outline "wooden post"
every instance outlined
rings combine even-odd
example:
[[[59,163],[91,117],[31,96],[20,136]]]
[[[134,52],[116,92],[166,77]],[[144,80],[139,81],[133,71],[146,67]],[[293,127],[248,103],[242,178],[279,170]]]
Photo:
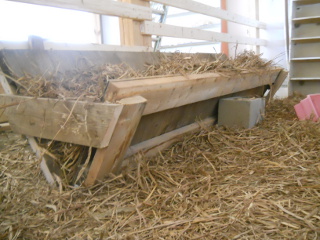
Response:
[[[101,15],[99,14],[94,14],[93,19],[94,23],[94,27],[95,43],[98,44],[102,44],[102,37],[101,20]]]
[[[266,97],[266,102],[269,103],[273,98],[276,93],[282,85],[286,78],[287,78],[288,74],[288,72],[284,70],[281,70],[276,79],[270,86],[270,90],[267,96]]]
[[[38,36],[36,36],[32,35],[28,37],[28,41],[29,49],[38,50],[44,50],[44,42],[43,38],[42,38]]]
[[[86,179],[83,185],[89,186],[93,185],[97,180],[101,180],[109,173],[113,172],[117,172],[118,169],[129,146],[130,146],[131,142],[141,118],[143,112],[146,105],[146,99],[140,96],[136,96],[134,97],[126,98],[119,101],[119,103],[124,104],[122,112],[117,123],[109,144],[107,148],[97,149],[93,161],[91,165]]]
[[[226,42],[221,42],[221,52],[227,56],[229,56],[229,44]],[[222,19],[221,22],[221,33],[228,33],[228,21]],[[220,1],[221,7],[222,10],[227,10],[227,0],[222,0]]]
[[[120,18],[120,31],[121,45],[134,46],[142,46],[151,47],[152,43],[151,36],[147,35],[142,35],[140,30],[140,26],[142,22],[130,19],[124,18]],[[143,6],[150,7],[150,3],[148,1],[138,0],[121,0],[121,2],[124,2]]]
[[[5,82],[5,78],[0,69],[0,94],[2,94],[6,93],[6,92],[2,85],[2,82]],[[8,120],[7,116],[4,114],[4,110],[6,109],[0,109],[0,123],[7,122]],[[0,100],[0,106],[5,104],[3,100]],[[5,128],[1,127],[0,130],[2,130]]]

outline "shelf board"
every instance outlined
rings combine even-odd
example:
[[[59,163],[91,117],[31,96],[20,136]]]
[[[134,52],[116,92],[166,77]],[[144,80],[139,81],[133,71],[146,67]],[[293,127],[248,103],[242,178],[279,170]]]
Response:
[[[291,61],[301,61],[299,62],[304,61],[320,61],[320,57],[302,57],[298,58],[292,58]]]
[[[313,4],[320,3],[320,0],[293,0],[293,2],[301,5],[304,4]]]
[[[305,78],[307,77],[303,77],[297,78],[294,77],[289,79],[292,81],[320,81],[320,77],[316,77],[312,78],[309,77]]]
[[[319,23],[320,21],[320,16],[309,16],[311,17],[307,17],[293,18],[292,21],[296,24],[300,24],[315,23]]]
[[[320,42],[320,36],[316,36],[318,37],[308,37],[298,38],[294,38],[290,39],[294,42],[299,43],[309,43],[316,42]]]

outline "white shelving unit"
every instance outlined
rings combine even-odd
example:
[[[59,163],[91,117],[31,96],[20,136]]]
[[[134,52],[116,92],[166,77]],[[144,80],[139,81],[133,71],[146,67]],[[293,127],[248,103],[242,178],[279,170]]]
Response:
[[[320,93],[320,0],[292,0],[291,38],[290,65],[290,71],[289,94],[296,92],[307,95],[307,94]]]

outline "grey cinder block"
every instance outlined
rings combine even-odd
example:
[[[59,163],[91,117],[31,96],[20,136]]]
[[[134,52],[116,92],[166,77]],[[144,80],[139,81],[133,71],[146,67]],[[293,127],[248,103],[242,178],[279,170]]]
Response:
[[[229,127],[236,127],[251,128],[255,126],[259,122],[262,120],[265,113],[265,98],[252,98],[234,97],[229,98],[219,99],[218,123],[218,125],[221,125]]]

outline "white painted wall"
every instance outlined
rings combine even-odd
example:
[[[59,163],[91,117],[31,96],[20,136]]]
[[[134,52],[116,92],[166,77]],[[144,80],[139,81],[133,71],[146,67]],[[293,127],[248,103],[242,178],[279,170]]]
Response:
[[[276,63],[286,69],[288,69],[287,55],[286,51],[285,28],[285,0],[270,0],[266,1],[264,0],[260,0],[260,20],[267,23],[267,30],[261,30],[261,38],[268,40],[268,45],[265,47],[261,47],[261,52],[265,58],[270,59],[274,59]]]
[[[255,19],[255,0],[227,0],[227,10],[231,12],[236,13],[240,15],[245,16],[249,18]],[[254,38],[256,37],[256,30],[255,28],[239,24],[230,22],[228,22],[228,33],[237,36],[251,37]],[[234,57],[237,53],[243,52],[245,49],[250,50],[255,50],[256,48],[255,46],[249,45],[245,45],[239,44],[229,43],[229,54]]]

